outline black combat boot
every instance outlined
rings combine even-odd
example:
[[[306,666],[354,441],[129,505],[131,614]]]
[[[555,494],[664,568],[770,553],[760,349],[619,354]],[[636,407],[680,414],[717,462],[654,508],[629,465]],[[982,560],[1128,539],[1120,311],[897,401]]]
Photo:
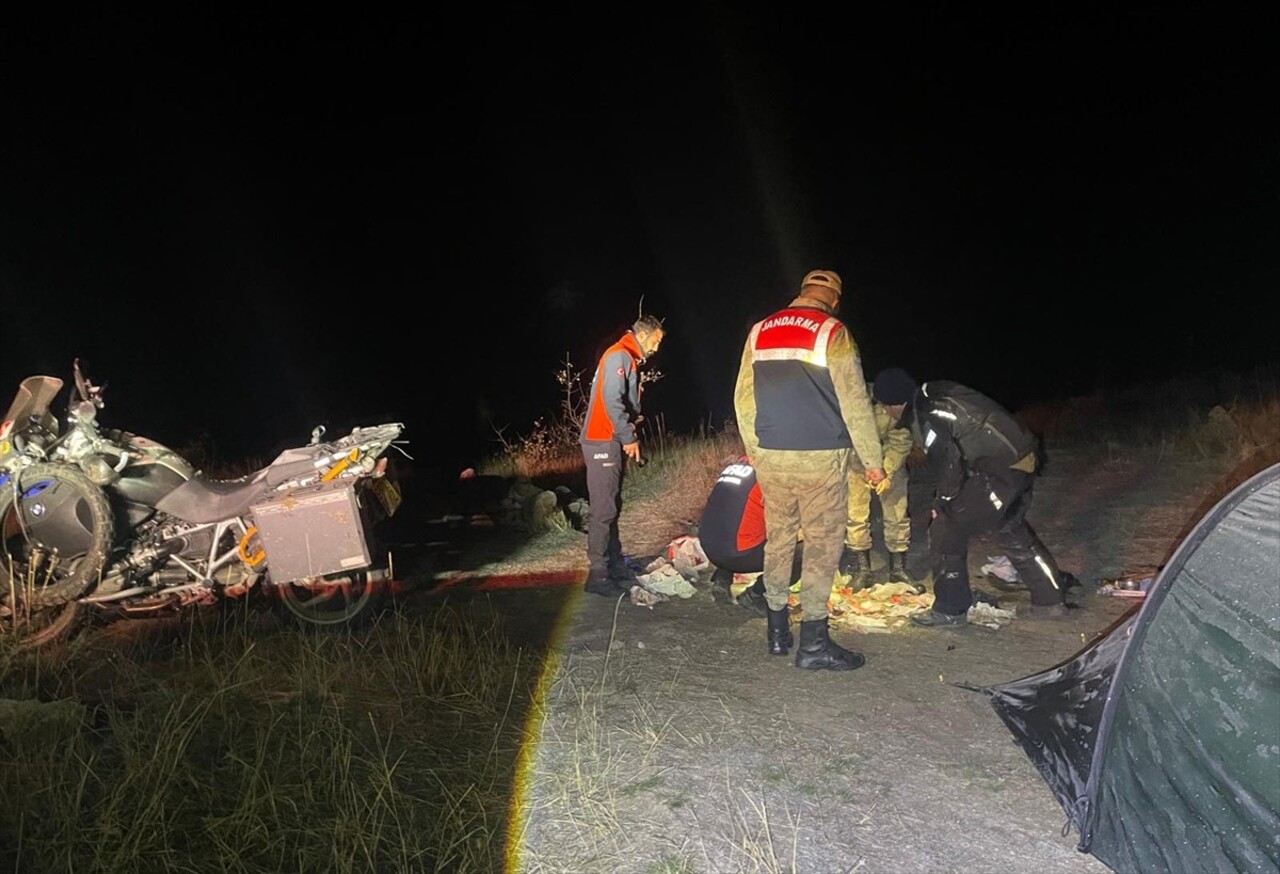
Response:
[[[630,587],[621,582],[596,574],[589,574],[584,586],[586,592],[612,598],[617,598],[630,593]]]
[[[849,587],[854,591],[860,591],[871,584],[871,555],[870,550],[856,550],[846,545],[842,554],[839,566],[840,573],[850,576]]]
[[[768,652],[772,655],[787,655],[793,643],[793,638],[790,628],[790,611],[788,606],[780,610],[767,609],[767,628]]]
[[[711,578],[711,594],[715,602],[728,604],[734,601],[731,591],[734,575],[732,571],[724,568],[717,568]]]
[[[797,667],[806,669],[851,670],[861,667],[865,662],[864,656],[856,652],[847,650],[829,639],[828,619],[801,621],[800,626],[800,643],[795,662]]]
[[[759,578],[751,586],[744,590],[734,599],[736,604],[761,616],[767,617],[769,612],[766,599],[763,578]]]
[[[924,585],[916,582],[912,579],[907,569],[907,553],[889,553],[889,582],[911,585],[917,594],[922,594],[925,590]]]

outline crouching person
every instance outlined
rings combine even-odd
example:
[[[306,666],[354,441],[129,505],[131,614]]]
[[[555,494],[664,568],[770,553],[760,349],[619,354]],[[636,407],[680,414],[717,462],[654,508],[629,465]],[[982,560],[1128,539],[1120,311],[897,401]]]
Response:
[[[713,576],[713,593],[724,589],[726,601],[730,598],[741,607],[767,617],[768,611],[763,576],[734,597],[732,590],[732,579],[735,574],[763,574],[766,537],[765,514],[762,493],[755,470],[746,456],[739,456],[724,467],[713,486],[702,511],[698,530],[700,546],[710,562],[717,568]],[[800,579],[802,543],[797,545],[796,556],[788,580],[789,587]]]

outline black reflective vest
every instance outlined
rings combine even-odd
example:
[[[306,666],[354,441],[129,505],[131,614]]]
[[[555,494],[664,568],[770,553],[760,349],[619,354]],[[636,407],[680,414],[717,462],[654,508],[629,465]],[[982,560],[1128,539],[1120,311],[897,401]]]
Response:
[[[1016,465],[1030,474],[1035,470],[1038,439],[997,402],[977,391],[961,384],[946,380],[932,380],[922,385],[914,400],[916,441],[923,448],[938,479],[938,493],[948,497],[958,489],[962,476],[976,472],[998,473]]]

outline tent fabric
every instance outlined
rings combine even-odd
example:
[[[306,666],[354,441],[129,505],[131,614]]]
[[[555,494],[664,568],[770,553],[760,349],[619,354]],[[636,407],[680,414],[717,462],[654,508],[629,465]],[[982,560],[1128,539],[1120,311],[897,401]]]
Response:
[[[1227,872],[1280,872],[1280,465],[1274,465],[1241,484],[1201,518],[1157,576],[1141,606],[1069,660],[1046,671],[1000,685],[980,688],[1049,786],[1080,835],[1079,847],[1118,871]]]

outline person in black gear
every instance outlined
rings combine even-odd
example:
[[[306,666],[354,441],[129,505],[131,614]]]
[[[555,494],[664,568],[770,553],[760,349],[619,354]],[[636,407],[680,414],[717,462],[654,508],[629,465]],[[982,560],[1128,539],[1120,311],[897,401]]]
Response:
[[[1041,617],[1066,616],[1064,575],[1026,520],[1039,463],[1038,439],[997,402],[975,390],[953,381],[935,380],[922,384],[912,400],[914,438],[924,451],[935,488],[929,532],[935,601],[932,608],[910,614],[912,624],[928,628],[964,626],[974,598],[968,575],[968,544],[974,535],[995,530],[999,544],[1031,594],[1031,615]]]

